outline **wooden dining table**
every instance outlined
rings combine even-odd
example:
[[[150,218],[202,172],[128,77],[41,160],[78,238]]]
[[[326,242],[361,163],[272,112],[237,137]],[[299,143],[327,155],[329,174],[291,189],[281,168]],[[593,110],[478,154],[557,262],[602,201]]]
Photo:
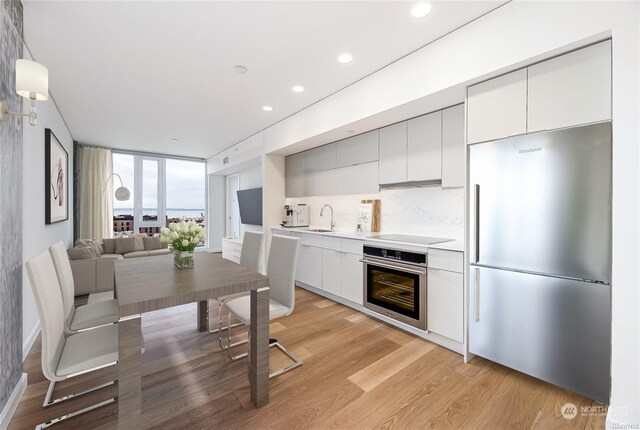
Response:
[[[251,401],[257,408],[269,402],[269,281],[267,277],[224,259],[220,255],[197,251],[195,255],[195,268],[180,270],[173,265],[173,255],[143,257],[119,260],[115,264],[115,295],[119,302],[120,319],[119,323],[118,404],[118,428],[130,430],[141,427],[142,347],[142,313],[198,302],[197,331],[208,331],[208,300],[236,293],[250,292],[251,316],[249,343],[249,368]]]

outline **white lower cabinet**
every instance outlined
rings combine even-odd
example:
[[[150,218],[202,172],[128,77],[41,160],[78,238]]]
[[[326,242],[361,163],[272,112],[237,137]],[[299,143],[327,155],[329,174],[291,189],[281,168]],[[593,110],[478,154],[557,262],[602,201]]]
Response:
[[[341,296],[350,301],[362,305],[363,303],[363,266],[360,260],[362,259],[362,255],[352,254],[343,252],[341,258],[340,274],[341,278]]]
[[[341,238],[312,234],[307,234],[295,232],[291,234],[301,238],[296,276],[296,281],[305,285],[320,289],[335,296],[343,298],[359,305],[363,305],[363,267],[361,261],[363,244],[363,240]]]
[[[463,254],[459,252],[445,251],[438,250],[437,253],[452,257],[441,260],[448,263],[454,260],[460,260],[460,272],[448,270],[437,267],[431,267],[432,263],[436,263],[435,259],[430,254],[427,276],[427,329],[431,332],[444,336],[461,343],[463,342],[464,301],[463,297],[464,291],[464,277],[462,271],[462,264]],[[449,264],[450,268],[457,270],[458,264]]]
[[[296,280],[310,286],[317,288],[322,288],[322,258],[321,249],[313,246],[300,244],[298,263]]]
[[[342,254],[341,252],[329,249],[321,249],[322,257],[322,290],[341,297],[341,269],[340,271]]]

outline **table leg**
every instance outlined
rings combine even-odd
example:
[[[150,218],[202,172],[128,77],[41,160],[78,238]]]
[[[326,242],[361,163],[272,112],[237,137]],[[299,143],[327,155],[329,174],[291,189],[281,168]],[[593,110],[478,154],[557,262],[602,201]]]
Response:
[[[198,331],[200,332],[209,331],[209,303],[208,299],[203,301],[199,301],[197,307]]]
[[[118,323],[119,343],[118,374],[118,429],[121,430],[141,429],[141,351],[142,345],[141,318],[139,315],[132,317],[126,317]]]
[[[269,288],[267,287],[255,290],[251,290],[250,296],[251,308],[251,315],[249,347],[250,397],[253,404],[257,407],[261,407],[269,402]]]

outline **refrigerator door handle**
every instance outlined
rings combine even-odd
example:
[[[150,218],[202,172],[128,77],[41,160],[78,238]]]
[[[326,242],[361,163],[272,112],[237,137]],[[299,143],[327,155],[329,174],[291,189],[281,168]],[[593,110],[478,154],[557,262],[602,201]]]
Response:
[[[474,220],[474,256],[474,262],[479,264],[480,244],[480,235],[479,231],[480,217],[480,184],[474,184],[475,207]]]
[[[479,272],[480,274],[479,268],[475,268],[474,271],[474,322],[479,322],[480,318],[480,303],[479,299],[480,287]]]

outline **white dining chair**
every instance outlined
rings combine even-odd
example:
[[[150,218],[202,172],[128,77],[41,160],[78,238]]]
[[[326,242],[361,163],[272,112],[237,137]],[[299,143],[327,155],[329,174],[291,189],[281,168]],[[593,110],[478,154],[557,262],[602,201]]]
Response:
[[[64,327],[65,315],[61,290],[50,253],[45,251],[26,263],[26,269],[34,295],[41,323],[41,362],[43,374],[50,382],[42,407],[46,407],[113,385],[115,380],[52,400],[56,383],[77,376],[115,365],[118,361],[118,324],[113,324],[78,333],[65,338]],[[57,418],[51,419],[36,426],[36,430],[44,429],[57,423],[114,402],[114,397]]]
[[[260,268],[260,262],[263,239],[263,233],[248,231],[244,233],[241,251],[240,261],[240,265],[254,272],[259,272]],[[222,326],[223,322],[223,310],[222,303],[227,300],[249,294],[247,293],[241,293],[220,297],[216,300],[219,302],[219,327],[208,331],[211,333],[219,332],[219,344],[224,350],[222,335],[222,331],[226,328]],[[244,325],[241,323],[232,324],[232,328]]]
[[[119,308],[117,299],[106,300],[77,307],[74,306],[74,293],[75,289],[73,275],[67,252],[63,242],[60,241],[49,248],[62,296],[65,318],[64,322],[65,332],[70,334],[104,325],[116,323],[119,318]]]
[[[287,316],[293,312],[295,305],[295,273],[299,243],[299,238],[274,235],[272,238],[267,267],[267,275],[269,279],[270,296],[269,303],[269,320]],[[231,334],[230,319],[232,315],[245,325],[249,326],[251,318],[250,295],[236,298],[232,298],[223,302],[222,306],[228,311],[227,334],[227,348],[230,358],[236,360],[248,356],[248,352],[236,355],[231,354],[231,348],[248,342],[248,340],[241,341],[231,344]],[[303,361],[287,349],[275,339],[269,339],[269,347],[276,347],[290,358],[294,363],[270,374],[270,378],[277,376],[302,365]]]

